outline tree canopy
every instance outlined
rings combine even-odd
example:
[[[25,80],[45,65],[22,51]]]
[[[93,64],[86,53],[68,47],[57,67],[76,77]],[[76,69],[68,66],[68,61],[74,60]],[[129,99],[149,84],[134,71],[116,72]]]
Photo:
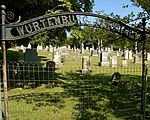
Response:
[[[8,8],[5,10],[9,11],[14,12],[15,15],[21,15],[22,19],[22,20],[26,20],[35,17],[45,14],[48,10],[53,11],[55,11],[54,12],[59,10],[60,11],[82,11],[87,12],[92,11],[92,7],[93,7],[94,0],[1,0],[0,3],[2,5],[4,5]]]
[[[131,0],[135,6],[136,6],[140,7],[150,15],[150,0]]]

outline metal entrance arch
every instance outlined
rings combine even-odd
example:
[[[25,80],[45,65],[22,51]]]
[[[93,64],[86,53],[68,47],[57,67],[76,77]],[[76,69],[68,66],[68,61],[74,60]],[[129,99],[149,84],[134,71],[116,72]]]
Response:
[[[5,41],[17,40],[29,37],[43,31],[61,27],[72,26],[77,25],[87,25],[104,29],[117,33],[135,42],[137,41],[142,43],[143,47],[142,54],[142,88],[141,95],[142,93],[141,99],[142,97],[141,104],[141,114],[143,119],[145,120],[146,118],[146,112],[145,110],[146,104],[145,100],[146,96],[146,78],[145,57],[145,53],[146,33],[147,33],[145,29],[146,24],[146,20],[144,17],[142,20],[142,29],[140,29],[134,28],[124,23],[111,18],[105,16],[92,13],[84,13],[80,12],[68,13],[70,12],[64,13],[52,14],[48,14],[38,17],[25,21],[21,23],[15,23],[5,24],[6,16],[5,9],[7,9],[2,4],[1,9],[1,17],[2,21],[1,26],[1,38],[2,44],[3,58],[3,62],[2,66],[3,74],[4,94],[4,111],[6,119],[7,120],[8,120],[8,108],[7,104],[8,100],[7,89],[7,84],[6,63],[6,54]],[[98,22],[94,23],[95,22],[91,23],[90,21],[86,20],[86,16],[89,16],[98,18]]]

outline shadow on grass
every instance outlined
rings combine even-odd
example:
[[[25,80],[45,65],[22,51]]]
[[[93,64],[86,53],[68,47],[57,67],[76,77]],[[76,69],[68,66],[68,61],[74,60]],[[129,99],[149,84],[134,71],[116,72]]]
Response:
[[[65,103],[64,99],[67,98],[72,98],[76,99],[77,103],[75,104],[73,109],[77,112],[73,113],[74,119],[79,120],[118,120],[122,119],[129,120],[140,120],[140,90],[141,86],[139,82],[141,78],[140,76],[128,75],[122,75],[122,79],[120,80],[128,84],[120,85],[116,86],[112,85],[111,78],[113,76],[111,76],[104,74],[81,73],[78,72],[66,72],[68,73],[60,74],[55,74],[55,79],[51,80],[47,83],[47,81],[40,81],[39,79],[40,84],[37,85],[39,86],[42,84],[47,84],[45,88],[52,89],[58,87],[62,88],[64,91],[58,93],[58,92],[51,93],[47,92],[43,93],[34,93],[25,95],[25,94],[18,95],[14,96],[12,96],[12,99],[14,99],[18,100],[23,99],[29,104],[33,102],[35,103],[35,109],[37,109],[42,106],[49,106],[54,105],[60,109],[62,109],[65,107]],[[38,86],[34,85],[34,89]]]
[[[123,86],[115,86],[111,84],[111,76],[106,75],[102,74],[98,74],[94,75],[90,74],[72,73],[67,73],[66,76],[69,84],[64,84],[63,88],[64,87],[70,95],[78,98],[79,102],[75,107],[79,112],[76,116],[76,120],[100,120],[115,119],[123,117],[125,119],[138,120],[139,118],[140,100],[139,102],[140,94],[140,87],[138,82],[140,78],[140,76],[129,76],[125,75],[121,77],[126,79],[122,81],[128,80],[129,82]]]

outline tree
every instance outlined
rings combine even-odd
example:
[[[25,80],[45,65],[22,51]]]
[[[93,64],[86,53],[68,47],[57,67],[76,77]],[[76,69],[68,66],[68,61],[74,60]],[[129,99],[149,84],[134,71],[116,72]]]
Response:
[[[71,11],[69,12],[76,11],[82,11],[87,12],[92,11],[94,0],[18,0],[1,0],[0,2],[1,6],[3,4],[7,7],[6,12],[10,11],[14,13],[15,17],[16,18],[12,21],[11,22],[18,20],[18,16],[21,16],[21,21],[23,21],[39,16],[46,14],[47,12],[50,13],[62,12]],[[35,44],[41,43],[42,44],[47,44],[51,39],[52,44],[61,45],[59,44],[64,44],[64,40],[65,41],[67,36],[66,31],[70,29],[68,28],[58,28],[60,29],[50,30],[46,33],[45,32],[42,34],[36,35],[33,39],[31,36],[32,43]],[[23,41],[17,41],[18,45],[20,43],[23,43]],[[34,39],[35,41],[35,42],[33,41]],[[28,41],[30,40],[29,38]]]
[[[138,7],[140,7],[150,15],[150,1],[148,0],[130,0],[134,3],[132,4]]]
[[[21,15],[22,19],[22,21],[35,17],[45,14],[48,10],[53,11],[55,11],[54,12],[59,10],[64,11],[82,11],[87,12],[92,11],[92,7],[93,7],[94,0],[1,0],[0,3],[0,5],[4,5],[3,4],[8,8],[5,10],[13,12],[17,16]]]

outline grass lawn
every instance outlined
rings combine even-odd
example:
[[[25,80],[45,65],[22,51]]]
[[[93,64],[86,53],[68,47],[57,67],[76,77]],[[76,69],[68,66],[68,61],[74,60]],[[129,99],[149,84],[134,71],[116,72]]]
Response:
[[[32,88],[21,88],[9,89],[8,93],[9,99],[8,105],[9,111],[9,116],[10,120],[72,120],[125,120],[123,119],[134,120],[139,119],[140,99],[141,77],[141,66],[133,64],[131,60],[127,62],[129,63],[127,67],[121,67],[121,62],[122,58],[118,57],[118,67],[102,67],[98,66],[99,57],[90,56],[90,66],[93,72],[89,73],[80,73],[81,68],[82,64],[81,57],[86,55],[90,55],[89,53],[79,54],[74,55],[74,52],[70,52],[68,57],[64,59],[63,65],[57,67],[56,71],[57,75],[55,79],[51,80],[49,84],[44,84],[44,83],[39,86]],[[122,80],[127,82],[120,86],[115,86],[111,84],[111,78],[112,74],[117,71],[122,74]],[[51,60],[51,54],[46,51],[40,51],[39,54],[40,60],[42,67],[46,67],[46,61]],[[148,112],[150,108],[147,107]],[[122,118],[126,116],[128,118]]]

